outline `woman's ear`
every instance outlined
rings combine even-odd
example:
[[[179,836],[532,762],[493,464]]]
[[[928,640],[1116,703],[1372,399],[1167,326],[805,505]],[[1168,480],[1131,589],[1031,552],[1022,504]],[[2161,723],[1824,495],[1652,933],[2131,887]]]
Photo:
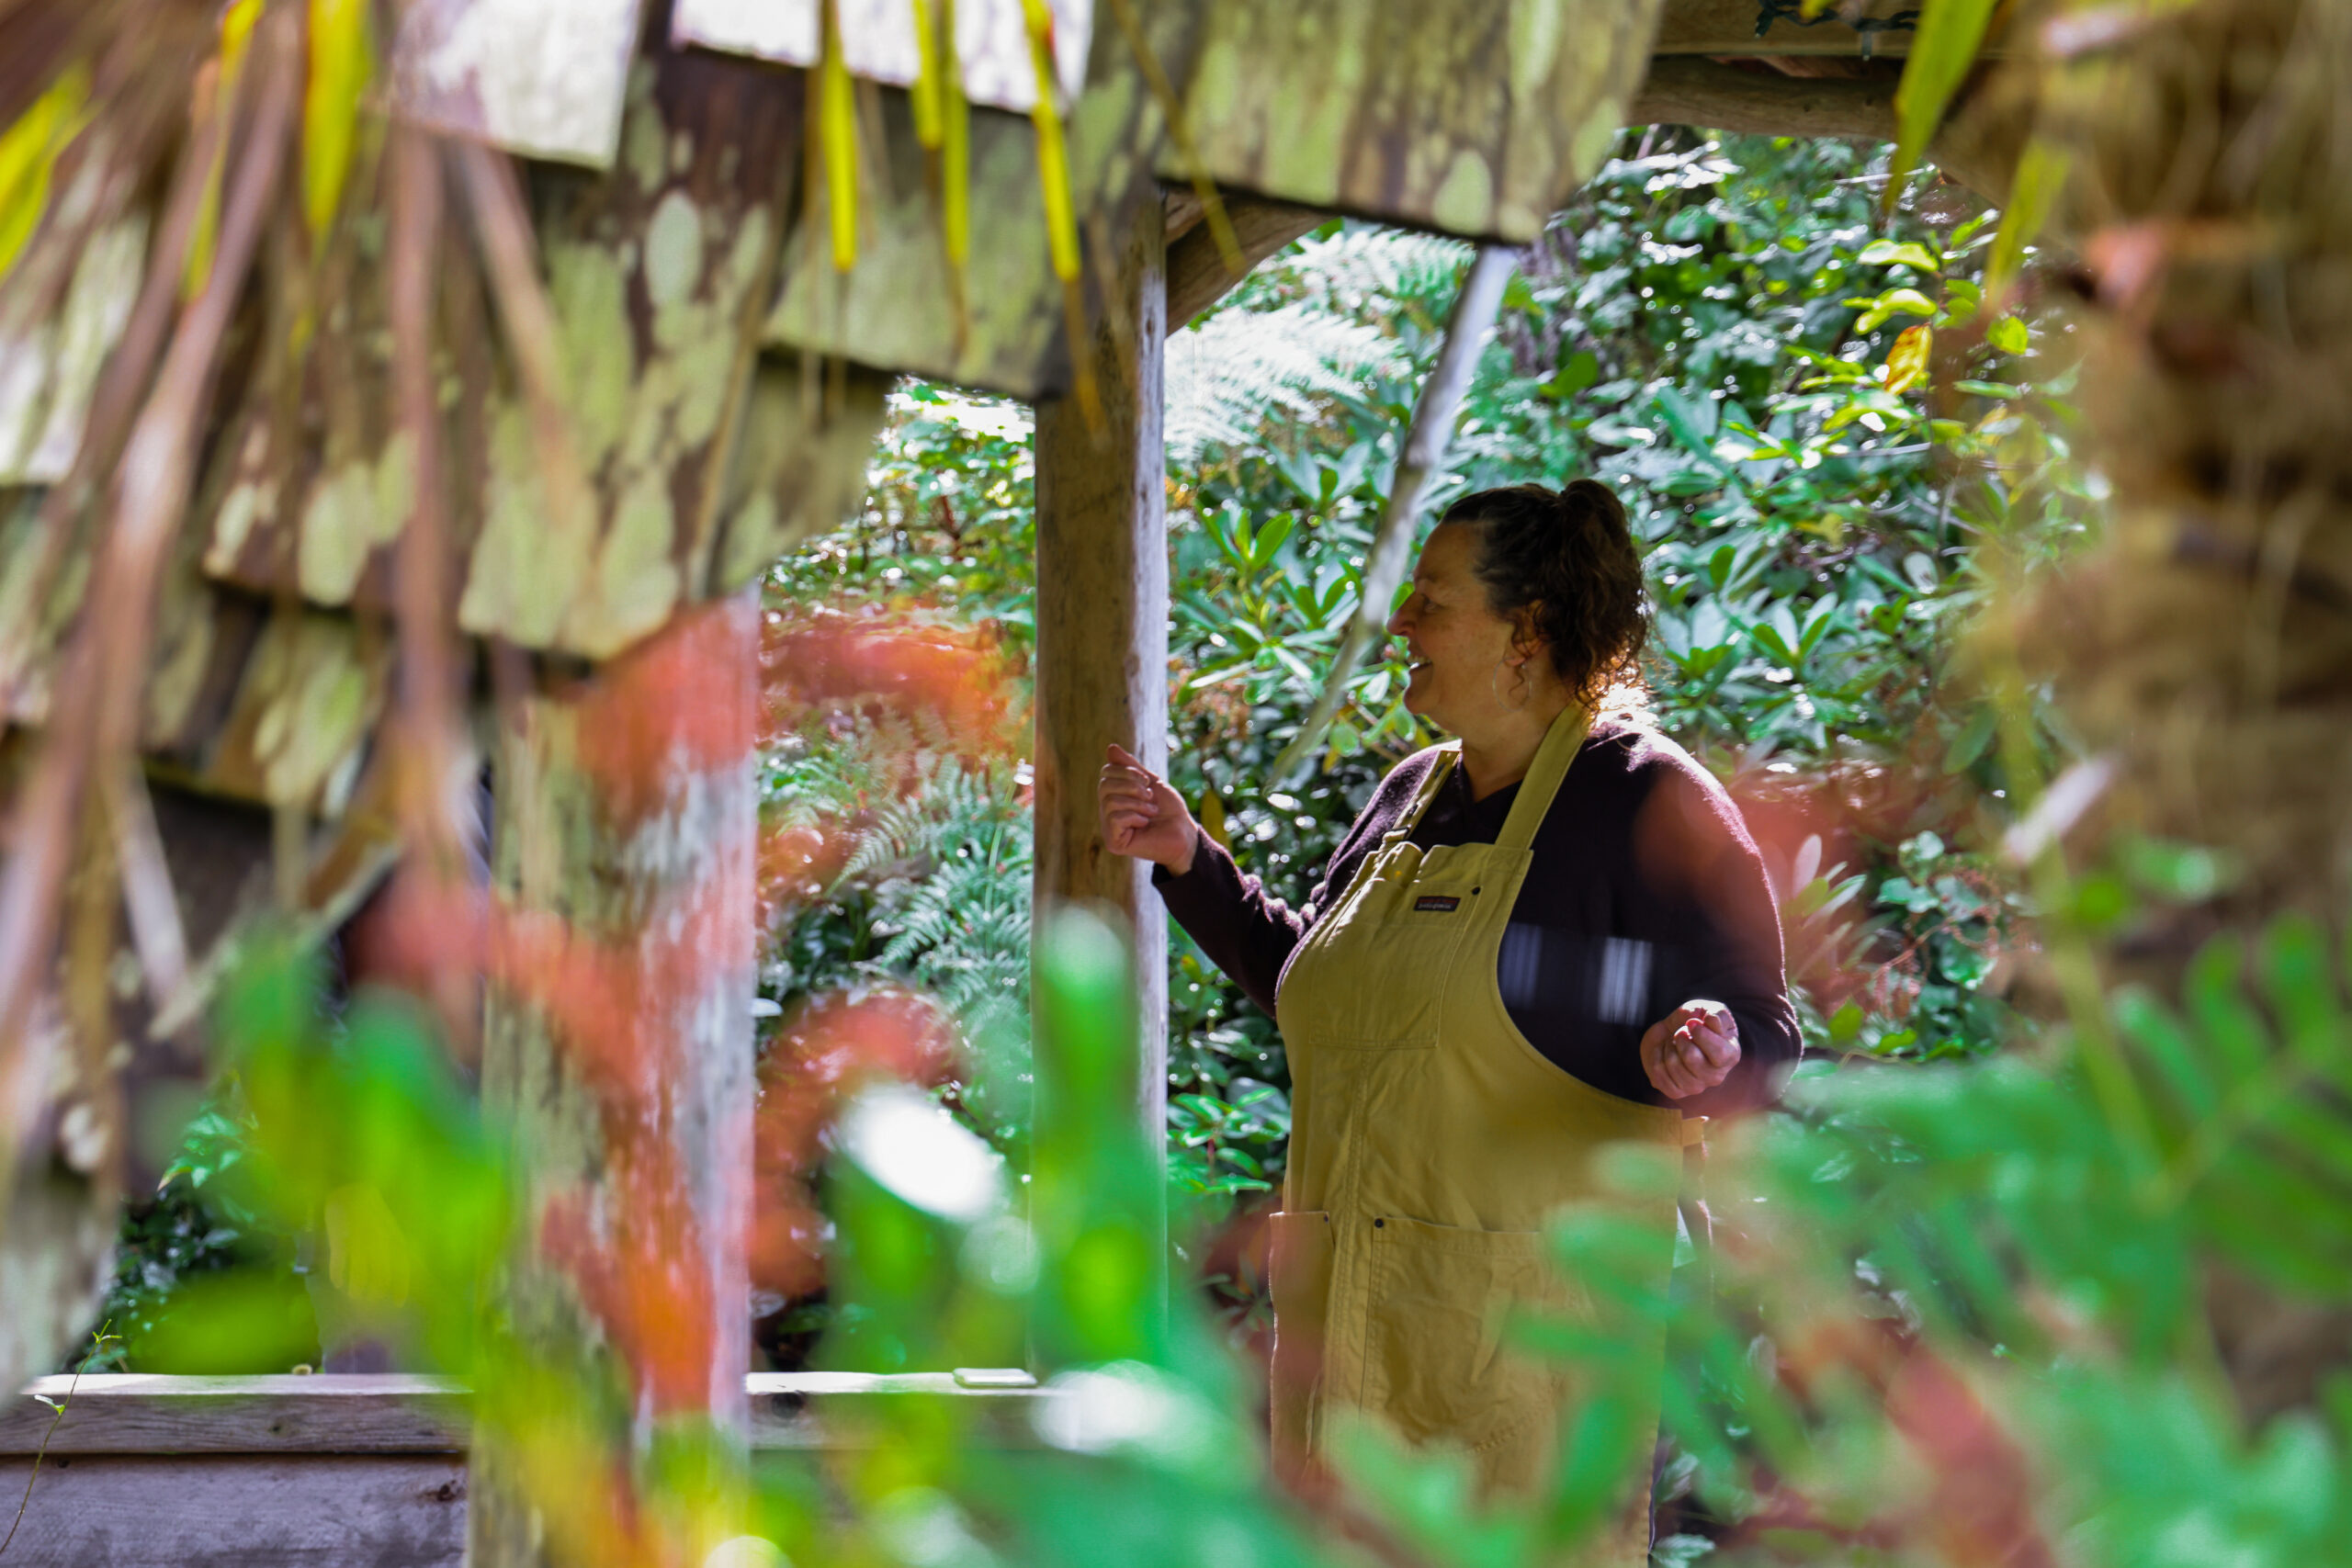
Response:
[[[1531,660],[1546,650],[1549,642],[1541,629],[1542,603],[1537,601],[1513,613],[1512,651],[1521,659]]]

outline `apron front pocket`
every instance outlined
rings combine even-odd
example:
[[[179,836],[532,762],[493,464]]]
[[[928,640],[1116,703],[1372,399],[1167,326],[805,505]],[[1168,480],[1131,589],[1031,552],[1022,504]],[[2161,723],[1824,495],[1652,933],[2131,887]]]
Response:
[[[1270,1258],[1268,1279],[1275,1316],[1275,1337],[1269,1379],[1272,1438],[1276,1457],[1287,1466],[1299,1462],[1311,1447],[1314,1409],[1319,1402],[1334,1251],[1329,1213],[1319,1211],[1278,1212],[1269,1217]]]
[[[1489,1232],[1385,1216],[1372,1224],[1374,1263],[1366,1337],[1366,1407],[1386,1418],[1409,1443],[1442,1438],[1477,1453],[1533,1439],[1544,1446],[1567,1389],[1568,1371],[1520,1350],[1506,1340],[1505,1321],[1514,1307],[1559,1307],[1573,1292],[1546,1263],[1541,1232]]]

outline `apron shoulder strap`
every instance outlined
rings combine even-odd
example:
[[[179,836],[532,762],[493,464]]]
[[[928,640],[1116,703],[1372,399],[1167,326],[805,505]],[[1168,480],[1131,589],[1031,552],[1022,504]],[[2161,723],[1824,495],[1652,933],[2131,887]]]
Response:
[[[1571,765],[1578,754],[1590,730],[1591,714],[1573,705],[1562,712],[1549,728],[1520,787],[1497,843],[1499,848],[1523,851],[1531,848],[1532,840]]]

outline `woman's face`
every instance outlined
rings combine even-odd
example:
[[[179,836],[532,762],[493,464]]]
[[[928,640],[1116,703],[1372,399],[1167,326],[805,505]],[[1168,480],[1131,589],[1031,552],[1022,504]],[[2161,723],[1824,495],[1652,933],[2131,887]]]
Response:
[[[1524,660],[1527,650],[1515,647],[1515,628],[1510,620],[1494,613],[1473,568],[1476,541],[1473,528],[1442,525],[1427,539],[1413,573],[1411,593],[1388,622],[1388,632],[1404,639],[1412,673],[1404,701],[1408,710],[1456,735],[1476,734],[1495,715],[1524,705],[1524,688],[1511,661]]]

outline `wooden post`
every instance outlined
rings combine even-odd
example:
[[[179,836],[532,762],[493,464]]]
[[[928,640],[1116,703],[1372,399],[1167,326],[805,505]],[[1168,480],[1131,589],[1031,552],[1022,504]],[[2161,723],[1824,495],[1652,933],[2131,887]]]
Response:
[[[1116,255],[1105,259],[1111,288],[1073,354],[1088,355],[1099,396],[1100,422],[1092,427],[1074,395],[1039,403],[1035,439],[1037,557],[1035,910],[1040,924],[1058,901],[1089,899],[1114,910],[1134,931],[1141,1015],[1138,1116],[1155,1149],[1164,1138],[1167,1080],[1165,917],[1144,863],[1109,853],[1097,824],[1096,781],[1107,744],[1117,741],[1158,772],[1166,769],[1169,595],[1164,496],[1163,378],[1166,307],[1164,220],[1159,203],[1138,208]]]
[[[494,877],[500,897],[483,956],[492,980],[481,1067],[485,1110],[507,1120],[522,1157],[524,1236],[502,1304],[514,1337],[514,1385],[591,1391],[571,1410],[535,1398],[500,1403],[480,1389],[469,1561],[478,1568],[568,1562],[631,1516],[611,1484],[661,1427],[713,1427],[741,1446],[750,1343],[747,1256],[753,1085],[758,611],[754,591],[693,613],[567,694],[529,699],[503,728],[495,787]],[[567,1450],[609,1470],[569,1478],[547,1456]],[[598,1401],[594,1390],[624,1388],[626,1409]]]

